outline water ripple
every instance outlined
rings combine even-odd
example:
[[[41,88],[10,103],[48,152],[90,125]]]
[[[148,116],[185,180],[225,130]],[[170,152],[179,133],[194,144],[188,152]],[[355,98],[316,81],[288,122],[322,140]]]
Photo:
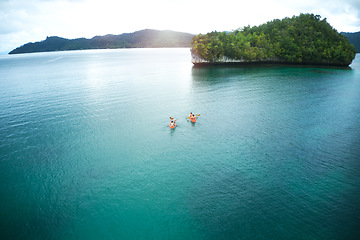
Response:
[[[285,67],[227,68],[191,68],[189,49],[133,49],[129,50],[106,50],[48,53],[1,58],[0,71],[0,188],[1,212],[7,217],[0,228],[6,239],[95,239],[104,238],[147,239],[352,239],[358,232],[358,219],[360,195],[359,184],[360,107],[358,68],[353,70]],[[195,125],[186,119],[190,111],[201,114]],[[168,124],[170,115],[177,118],[177,129],[169,130]]]

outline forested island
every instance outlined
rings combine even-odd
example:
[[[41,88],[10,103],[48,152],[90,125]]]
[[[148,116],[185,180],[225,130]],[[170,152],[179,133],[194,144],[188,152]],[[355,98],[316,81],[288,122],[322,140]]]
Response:
[[[327,23],[326,18],[322,20],[319,15],[309,14],[301,14],[291,18],[277,19],[258,26],[252,27],[248,26],[232,32],[212,32],[205,35],[199,34],[192,39],[191,45],[192,61],[195,66],[221,64],[237,64],[268,63],[295,64],[327,65],[332,66],[349,66],[355,57],[356,51],[354,45],[350,44],[346,37],[339,33]]]
[[[126,33],[118,35],[114,35],[96,36],[90,39],[83,38],[73,39],[68,39],[55,36],[46,38],[46,40],[33,43],[28,43],[13,50],[9,54],[29,53],[36,52],[62,51],[69,50],[101,49],[131,48],[145,48],[168,47],[190,47],[191,40],[194,36],[193,34],[171,31],[165,31],[147,29],[131,33]]]

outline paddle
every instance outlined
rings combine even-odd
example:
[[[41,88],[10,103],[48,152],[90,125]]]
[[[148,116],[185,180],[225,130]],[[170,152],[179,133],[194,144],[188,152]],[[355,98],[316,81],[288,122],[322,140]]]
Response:
[[[200,116],[200,114],[198,114],[195,116]],[[187,119],[190,119],[190,117],[187,117]]]

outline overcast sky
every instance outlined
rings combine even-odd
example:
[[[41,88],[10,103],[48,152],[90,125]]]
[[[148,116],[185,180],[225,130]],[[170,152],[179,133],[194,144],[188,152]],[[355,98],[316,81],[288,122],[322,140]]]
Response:
[[[261,24],[274,19],[280,19],[303,13],[313,13],[327,19],[331,26],[340,32],[355,32],[360,31],[360,0],[249,0],[245,1],[237,0],[132,0],[125,1],[120,0],[0,0],[0,53],[4,54],[19,46],[29,42],[43,41],[47,36],[58,36],[72,39],[82,37],[90,38],[97,35],[116,34],[126,33],[146,29],[172,30],[196,34],[214,31],[229,31],[248,25],[253,26]]]

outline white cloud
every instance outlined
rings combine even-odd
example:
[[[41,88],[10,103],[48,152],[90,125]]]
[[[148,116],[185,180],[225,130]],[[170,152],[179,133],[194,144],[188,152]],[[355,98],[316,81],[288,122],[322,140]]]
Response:
[[[252,26],[261,24],[276,18],[291,17],[300,13],[311,13],[318,14],[327,19],[330,24],[339,31],[346,31],[351,32],[360,31],[360,0],[329,0],[325,3],[319,0],[296,0],[292,1],[284,0],[266,0],[250,1],[224,0],[220,1],[206,0],[184,0],[180,1],[174,0],[134,0],[130,1],[108,0],[35,0],[31,1],[25,0],[0,0],[0,52],[9,52],[14,48],[26,43],[43,40],[48,36],[59,36],[67,38],[92,37],[96,35],[119,34],[126,32],[132,32],[147,28],[164,30],[166,29],[194,33],[205,33],[216,30],[220,31],[231,30],[248,25]]]

